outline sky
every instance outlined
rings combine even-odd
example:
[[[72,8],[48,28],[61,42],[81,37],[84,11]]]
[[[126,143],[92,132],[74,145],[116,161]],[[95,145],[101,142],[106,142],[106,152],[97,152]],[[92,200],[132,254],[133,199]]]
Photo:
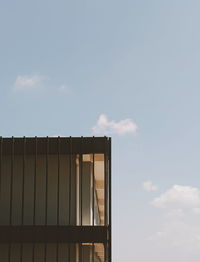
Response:
[[[20,0],[16,1],[0,0],[0,135],[5,136],[105,136],[112,136],[112,150],[113,262],[128,261],[147,262],[178,262],[199,261],[200,253],[200,122],[199,118],[200,102],[200,1],[172,0],[108,0],[73,0]]]

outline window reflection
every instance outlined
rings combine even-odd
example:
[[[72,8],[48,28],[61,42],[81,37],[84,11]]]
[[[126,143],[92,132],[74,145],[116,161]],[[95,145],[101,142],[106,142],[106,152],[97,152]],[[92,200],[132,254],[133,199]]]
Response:
[[[80,188],[80,192],[78,192],[78,196],[80,200],[79,205],[81,210],[78,215],[82,215],[82,225],[104,225],[105,201],[104,179],[105,175],[104,168],[104,154],[84,154],[82,157],[82,168],[80,173],[81,177],[79,178]]]

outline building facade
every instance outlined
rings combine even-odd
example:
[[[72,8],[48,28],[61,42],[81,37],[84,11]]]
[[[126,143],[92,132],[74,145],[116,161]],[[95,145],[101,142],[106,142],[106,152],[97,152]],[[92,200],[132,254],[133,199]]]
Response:
[[[5,262],[111,262],[111,138],[103,137],[86,137],[74,138],[70,137],[22,138],[0,138],[0,261]]]

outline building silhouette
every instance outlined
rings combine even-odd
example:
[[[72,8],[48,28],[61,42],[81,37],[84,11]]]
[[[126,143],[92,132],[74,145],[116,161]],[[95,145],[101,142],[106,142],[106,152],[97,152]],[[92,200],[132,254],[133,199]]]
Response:
[[[111,138],[103,137],[75,137],[13,138],[0,138],[0,262],[111,262]]]

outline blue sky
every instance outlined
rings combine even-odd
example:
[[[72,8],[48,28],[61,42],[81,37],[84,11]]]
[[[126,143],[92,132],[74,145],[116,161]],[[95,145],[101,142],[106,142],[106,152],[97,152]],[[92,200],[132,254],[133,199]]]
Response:
[[[163,262],[168,261],[199,261],[200,251],[200,226],[199,222],[200,204],[200,158],[200,123],[199,119],[200,105],[200,35],[199,31],[200,19],[200,2],[193,0],[160,0],[88,1],[19,0],[17,1],[1,1],[0,6],[0,115],[1,121],[0,130],[1,136],[52,136],[56,135],[71,136],[110,135],[113,139],[113,261]],[[91,129],[96,126],[95,133]]]

